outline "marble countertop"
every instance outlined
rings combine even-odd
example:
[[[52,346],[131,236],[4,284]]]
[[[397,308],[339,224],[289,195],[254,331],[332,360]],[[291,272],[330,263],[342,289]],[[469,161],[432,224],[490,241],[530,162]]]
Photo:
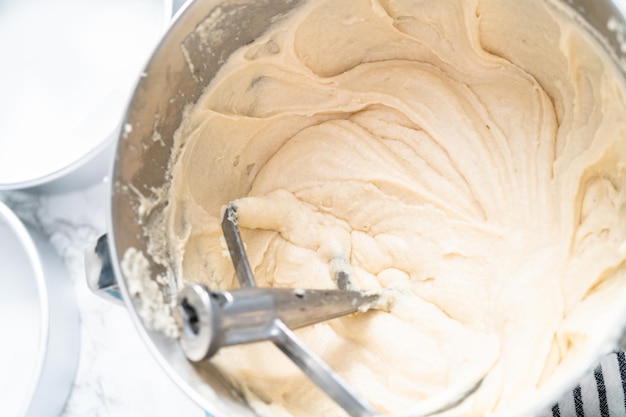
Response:
[[[86,284],[83,255],[89,244],[106,231],[106,219],[108,184],[100,183],[85,189],[69,193],[48,195],[20,192],[7,192],[0,194],[0,198],[26,223],[44,233],[58,253],[64,260],[73,283],[81,320],[81,350],[75,384],[61,417],[169,417],[173,416],[202,417],[206,414],[180,391],[160,367],[140,338],[126,310],[122,307],[110,303],[91,293]]]

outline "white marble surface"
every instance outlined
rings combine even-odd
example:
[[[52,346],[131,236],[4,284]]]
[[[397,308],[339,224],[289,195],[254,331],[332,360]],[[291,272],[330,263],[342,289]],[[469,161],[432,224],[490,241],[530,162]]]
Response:
[[[45,195],[19,192],[7,192],[0,194],[0,198],[27,223],[43,232],[64,261],[73,283],[81,319],[81,350],[75,383],[62,416],[67,417],[168,417],[174,416],[204,417],[205,413],[181,392],[168,377],[151,355],[136,331],[126,310],[101,299],[90,292],[85,281],[83,254],[85,249],[93,240],[106,231],[106,218],[108,186],[102,183],[83,190],[62,194]]]

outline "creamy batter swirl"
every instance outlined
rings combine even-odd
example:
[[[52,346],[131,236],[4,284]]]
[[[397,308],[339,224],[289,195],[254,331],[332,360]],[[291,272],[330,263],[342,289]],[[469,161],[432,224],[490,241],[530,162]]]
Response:
[[[203,281],[212,288],[236,288],[233,268],[225,252],[219,224],[221,207],[237,199],[243,236],[258,286],[335,288],[334,271],[348,269],[353,287],[364,290],[383,289],[394,299],[390,311],[373,311],[301,329],[297,334],[382,412],[407,413],[419,402],[488,373],[480,391],[452,413],[473,416],[496,412],[508,416],[563,370],[603,332],[593,320],[626,298],[624,263],[626,256],[626,109],[621,81],[599,48],[568,16],[542,1],[484,0],[336,0],[310,2],[230,58],[179,129],[168,206],[170,245],[178,275],[188,281]],[[261,414],[276,416],[334,416],[345,415],[270,344],[261,344],[223,349],[215,361]]]

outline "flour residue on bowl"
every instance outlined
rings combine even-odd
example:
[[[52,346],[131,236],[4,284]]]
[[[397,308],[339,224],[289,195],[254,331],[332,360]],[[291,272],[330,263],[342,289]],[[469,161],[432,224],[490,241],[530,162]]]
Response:
[[[166,278],[159,276],[155,279],[152,274],[149,262],[143,252],[130,247],[124,254],[121,264],[122,271],[126,279],[128,293],[132,297],[137,313],[146,327],[152,330],[159,331],[169,337],[176,338],[179,334],[179,328],[172,314],[172,309],[176,303],[167,301],[164,290],[168,283]]]

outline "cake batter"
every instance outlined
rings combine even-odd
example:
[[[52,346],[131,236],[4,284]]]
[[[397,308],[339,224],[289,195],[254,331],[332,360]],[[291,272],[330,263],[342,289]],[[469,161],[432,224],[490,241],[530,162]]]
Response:
[[[538,0],[334,0],[309,2],[275,24],[271,30],[230,57],[178,130],[167,212],[170,248],[177,275],[186,281],[203,282],[213,289],[238,287],[221,235],[220,216],[224,204],[237,199],[239,224],[258,286],[336,288],[335,273],[346,270],[355,289],[384,289],[395,298],[389,311],[372,311],[301,329],[297,334],[382,413],[407,413],[421,401],[487,374],[479,391],[450,414],[476,416],[492,413],[508,416],[585,350],[597,331],[593,318],[608,313],[599,307],[626,299],[624,260],[626,256],[626,110],[621,79],[599,47],[572,19],[552,5]],[[269,342],[222,349],[214,360],[262,416],[341,416],[346,415]]]

